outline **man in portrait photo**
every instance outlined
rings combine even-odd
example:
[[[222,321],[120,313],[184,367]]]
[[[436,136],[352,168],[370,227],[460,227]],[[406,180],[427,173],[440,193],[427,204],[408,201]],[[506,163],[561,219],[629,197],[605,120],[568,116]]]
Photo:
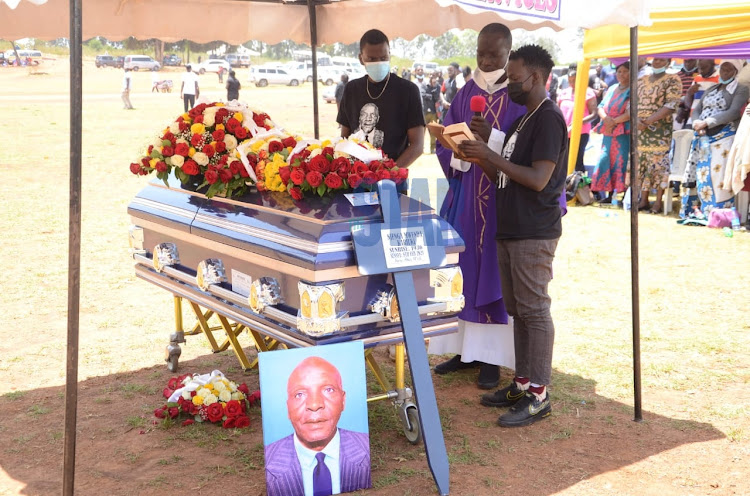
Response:
[[[346,393],[343,389],[341,375],[334,365],[320,357],[313,356],[305,359],[293,370],[287,382],[287,413],[294,430],[291,434],[267,445],[265,449],[265,465],[268,496],[325,496],[371,488],[369,434],[339,428],[338,423],[346,404]]]
[[[362,133],[361,138],[368,142],[377,148],[382,148],[384,137],[384,132],[375,128],[379,120],[379,111],[377,106],[373,103],[367,103],[361,109],[359,117],[359,127],[355,131],[355,135],[360,132]]]

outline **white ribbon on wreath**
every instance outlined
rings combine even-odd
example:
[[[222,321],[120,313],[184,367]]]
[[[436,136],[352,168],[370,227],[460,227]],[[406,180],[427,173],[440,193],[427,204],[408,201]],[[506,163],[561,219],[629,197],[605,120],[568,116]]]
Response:
[[[215,382],[218,379],[224,379],[225,377],[223,373],[217,369],[208,374],[198,375],[193,376],[189,382],[182,387],[173,392],[168,399],[168,402],[177,402],[184,392],[191,392],[196,391],[207,384]]]

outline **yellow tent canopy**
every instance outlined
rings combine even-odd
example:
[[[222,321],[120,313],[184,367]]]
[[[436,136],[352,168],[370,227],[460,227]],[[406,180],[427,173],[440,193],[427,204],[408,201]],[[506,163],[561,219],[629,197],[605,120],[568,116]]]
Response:
[[[695,0],[680,0],[682,6],[674,7],[652,6],[651,11],[652,26],[638,28],[638,55],[651,55],[718,46],[750,41],[750,9],[747,0],[720,0],[715,3]],[[591,59],[602,58],[630,57],[630,29],[624,26],[610,25],[586,31],[584,39],[584,60],[578,64],[578,74],[588,74]],[[585,102],[585,89],[588,83],[588,77],[579,77],[576,82],[576,99],[569,157],[569,171],[573,170],[579,145]],[[669,5],[675,1],[667,1]]]

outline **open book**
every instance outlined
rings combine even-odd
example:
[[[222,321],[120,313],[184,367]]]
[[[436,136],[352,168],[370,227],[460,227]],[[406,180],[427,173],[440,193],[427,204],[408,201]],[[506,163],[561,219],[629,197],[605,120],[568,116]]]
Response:
[[[427,124],[428,131],[445,147],[452,150],[457,157],[463,156],[459,151],[458,144],[466,140],[475,140],[475,137],[466,123],[462,122],[455,123],[448,126],[444,126],[435,122]]]

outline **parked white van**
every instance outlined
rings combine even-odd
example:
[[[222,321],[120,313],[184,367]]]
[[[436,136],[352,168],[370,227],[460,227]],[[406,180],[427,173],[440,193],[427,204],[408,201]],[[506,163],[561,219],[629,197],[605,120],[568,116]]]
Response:
[[[225,56],[225,60],[233,67],[249,67],[251,64],[250,56],[246,54],[229,53]]]
[[[270,84],[283,84],[291,86],[296,86],[305,81],[305,75],[301,72],[278,65],[265,65],[263,66],[251,67],[249,81],[260,87],[264,87]]]
[[[124,68],[132,70],[137,72],[141,69],[146,70],[158,70],[162,67],[157,61],[152,58],[148,56],[140,55],[129,55],[125,56],[124,63]]]
[[[350,75],[350,79],[354,77],[359,77],[366,74],[364,67],[357,58],[334,56],[336,57],[332,57],[332,62],[334,67],[343,69]]]

